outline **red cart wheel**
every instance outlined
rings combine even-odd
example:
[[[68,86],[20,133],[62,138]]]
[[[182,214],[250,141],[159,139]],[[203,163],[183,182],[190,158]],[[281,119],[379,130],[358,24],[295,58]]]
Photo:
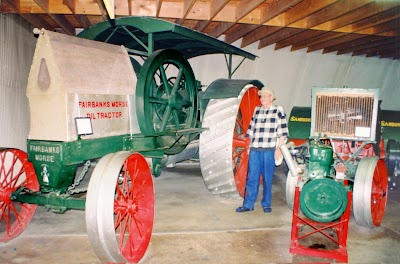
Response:
[[[200,145],[199,149],[201,170],[204,181],[208,189],[214,194],[226,197],[235,198],[245,197],[244,196],[248,167],[248,153],[249,141],[246,137],[246,133],[252,117],[255,107],[260,104],[258,93],[259,89],[251,84],[243,87],[238,97],[225,98],[221,99],[211,99],[208,104],[204,116],[202,126],[208,129],[200,135]]]
[[[32,164],[28,161],[27,154],[21,150],[13,149],[8,150],[4,150],[0,152],[0,242],[7,242],[15,238],[23,232],[30,222],[35,212],[37,205],[17,202],[12,200],[11,197],[12,193],[23,187],[32,191],[39,191],[39,184]]]
[[[373,176],[373,181],[371,193],[371,210],[373,225],[378,226],[380,225],[384,215],[386,206],[387,199],[388,185],[388,178],[386,168],[386,166],[383,159],[379,159],[375,168]]]
[[[234,177],[237,189],[241,197],[244,197],[245,193],[245,188],[247,176],[248,168],[248,151],[250,142],[246,135],[247,129],[250,123],[254,110],[256,106],[261,104],[258,94],[259,89],[254,87],[249,89],[248,89],[244,95],[240,104],[238,113],[236,118],[236,122],[233,136],[232,157],[233,165]]]
[[[366,158],[361,160],[358,166],[354,183],[353,200],[353,212],[357,224],[373,228],[380,225],[384,215],[387,201],[388,181],[386,166],[383,160],[376,157]]]
[[[114,212],[115,218],[114,222],[115,232],[119,240],[118,244],[123,255],[128,262],[138,262],[144,255],[150,241],[154,219],[154,191],[151,173],[148,165],[145,159],[139,154],[132,154],[125,162],[116,186],[116,192],[114,200]]]
[[[154,220],[154,189],[150,169],[145,159],[139,153],[132,154],[128,152],[119,152],[105,156],[101,159],[94,171],[88,189],[88,195],[86,205],[86,219],[89,239],[96,254],[102,262],[123,262],[136,263],[140,261],[144,255],[150,242]]]

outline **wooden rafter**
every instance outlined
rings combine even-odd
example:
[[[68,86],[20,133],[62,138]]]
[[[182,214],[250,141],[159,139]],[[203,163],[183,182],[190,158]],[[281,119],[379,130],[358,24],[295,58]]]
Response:
[[[225,42],[232,43],[241,39],[241,48],[259,41],[258,45],[260,49],[273,44],[277,50],[282,48],[291,46],[291,51],[306,48],[308,52],[320,50],[324,53],[335,52],[339,55],[343,52],[364,55],[399,57],[398,50],[397,39],[400,35],[400,1],[395,0],[246,0],[104,0],[111,4],[110,10],[114,11],[116,18],[130,15],[156,17],[177,23],[195,30],[200,31],[215,37],[225,36]],[[103,0],[1,0],[0,7],[0,13],[17,13],[35,27],[60,31],[71,35],[75,34],[75,28],[87,28],[96,23],[112,18],[105,7]],[[368,39],[385,43],[396,43],[396,45],[378,45],[366,47]],[[369,49],[373,48],[382,50],[376,52]]]
[[[275,47],[276,50],[284,48],[292,45],[297,44],[306,40],[320,35],[324,33],[324,31],[316,30],[303,30],[303,31],[297,34],[291,36],[283,40],[278,41]]]
[[[300,33],[304,29],[292,28],[283,28],[278,31],[274,32],[275,33],[268,35],[270,36],[265,37],[260,40],[258,48],[260,49],[273,44],[281,40],[283,40],[293,35]]]
[[[231,33],[226,35],[225,40],[225,42],[230,43],[232,43],[237,40],[241,38],[250,32],[259,27],[258,25],[240,24],[238,24],[237,28]]]
[[[349,42],[365,37],[364,35],[358,34],[348,34],[346,35],[340,36],[336,38],[328,40],[328,41],[318,43],[314,45],[312,45],[307,48],[307,52],[310,52],[323,49],[329,47],[339,44],[347,42]]]

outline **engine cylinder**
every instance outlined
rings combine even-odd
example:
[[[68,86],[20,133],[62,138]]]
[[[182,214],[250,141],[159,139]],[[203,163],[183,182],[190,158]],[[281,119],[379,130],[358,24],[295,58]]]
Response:
[[[330,168],[333,161],[333,151],[332,147],[326,145],[319,141],[314,141],[310,143],[310,147],[309,151],[310,153],[309,164],[308,168],[309,172],[308,176],[311,178],[320,177],[325,177],[330,175]]]

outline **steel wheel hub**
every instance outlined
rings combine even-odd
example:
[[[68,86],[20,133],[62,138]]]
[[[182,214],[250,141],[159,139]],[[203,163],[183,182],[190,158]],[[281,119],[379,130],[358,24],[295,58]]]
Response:
[[[114,207],[116,212],[120,213],[120,214],[124,215],[128,214],[132,216],[137,213],[138,209],[138,207],[136,203],[133,200],[129,199],[125,201],[123,200],[119,200],[119,201],[115,203]]]
[[[11,198],[11,194],[14,192],[14,188],[0,188],[0,201],[2,201],[6,204],[9,204],[11,201],[10,196]]]

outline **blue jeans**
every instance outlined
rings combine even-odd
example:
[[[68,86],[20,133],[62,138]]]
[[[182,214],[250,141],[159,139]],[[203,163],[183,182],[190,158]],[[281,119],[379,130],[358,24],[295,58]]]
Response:
[[[271,207],[272,193],[272,180],[275,168],[274,153],[275,149],[266,150],[262,150],[250,149],[248,168],[248,177],[246,183],[246,188],[244,201],[243,206],[251,209],[254,208],[254,205],[258,196],[259,187],[260,179],[260,174],[262,175],[263,191],[263,197],[261,201],[262,207]]]

